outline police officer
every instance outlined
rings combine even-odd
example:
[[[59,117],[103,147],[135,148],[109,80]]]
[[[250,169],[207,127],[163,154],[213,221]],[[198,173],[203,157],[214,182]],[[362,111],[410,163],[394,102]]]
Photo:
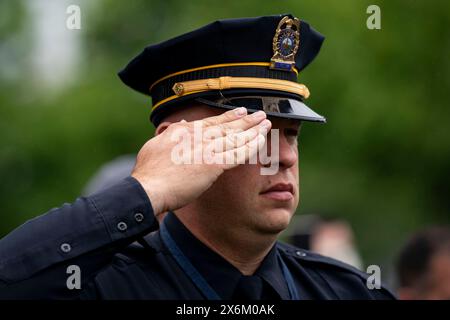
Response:
[[[277,241],[277,236],[287,227],[299,201],[299,182],[297,137],[302,121],[325,122],[325,118],[304,105],[310,93],[305,85],[297,83],[298,73],[308,65],[319,52],[324,37],[306,23],[289,14],[263,17],[217,21],[197,30],[146,48],[118,74],[124,83],[138,91],[151,96],[153,101],[151,120],[156,128],[156,135],[143,146],[139,153],[131,176],[111,187],[88,197],[80,197],[72,204],[66,204],[24,224],[0,241],[0,298],[91,299],[281,299],[286,300],[309,299],[392,299],[393,295],[385,288],[369,290],[366,285],[367,275],[345,264]],[[210,150],[215,159],[230,159],[234,161],[198,162],[179,162],[173,157],[181,139],[192,134],[190,150]],[[278,157],[264,164],[259,155],[266,145],[274,153],[278,148]],[[207,137],[195,138],[197,128],[217,134]],[[262,170],[275,163],[277,168],[275,174],[261,174]],[[70,283],[71,270],[78,270],[79,282]],[[278,129],[278,144],[272,144],[274,136],[267,133],[272,129]],[[244,155],[245,163],[236,161],[239,154]]]

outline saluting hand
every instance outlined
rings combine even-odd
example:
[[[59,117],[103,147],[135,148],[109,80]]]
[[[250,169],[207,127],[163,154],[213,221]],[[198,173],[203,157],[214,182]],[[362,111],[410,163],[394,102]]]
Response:
[[[246,108],[239,108],[225,112],[220,115],[190,122],[182,121],[171,124],[160,134],[147,141],[138,153],[136,163],[131,175],[139,181],[149,196],[155,215],[157,216],[169,210],[174,210],[184,206],[194,200],[209,188],[224,171],[237,166],[250,158],[255,157],[259,149],[263,147],[266,141],[266,135],[271,127],[270,121],[266,119],[266,114],[260,111],[248,116]],[[202,153],[202,161],[180,162],[179,159],[174,159],[174,151],[180,143],[180,137],[195,137],[189,140],[190,153],[193,157],[200,149]],[[203,134],[198,138],[197,128],[202,128]]]

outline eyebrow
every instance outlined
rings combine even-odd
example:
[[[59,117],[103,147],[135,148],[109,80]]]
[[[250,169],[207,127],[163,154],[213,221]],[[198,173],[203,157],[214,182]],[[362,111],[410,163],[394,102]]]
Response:
[[[303,123],[303,121],[299,119],[289,119],[290,121],[289,120],[289,125],[295,126],[296,129],[300,129]]]

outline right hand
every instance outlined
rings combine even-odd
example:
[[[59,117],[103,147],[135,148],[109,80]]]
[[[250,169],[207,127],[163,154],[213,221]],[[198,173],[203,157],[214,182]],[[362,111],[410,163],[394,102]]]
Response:
[[[266,134],[272,127],[264,112],[257,112],[259,116],[247,115],[246,108],[237,108],[244,113],[238,115],[236,109],[225,112],[223,114],[191,122],[182,121],[169,125],[165,131],[147,141],[138,153],[136,163],[131,175],[140,182],[149,197],[156,216],[170,210],[174,210],[184,206],[193,201],[210,187],[224,171],[240,165],[235,161],[231,164],[207,164],[203,162],[199,164],[175,164],[171,158],[173,148],[177,146],[177,142],[172,138],[177,129],[189,133],[192,138],[194,134],[194,123],[202,125],[203,132],[208,129],[217,130],[222,136],[215,138],[209,138],[202,134],[203,139],[191,139],[192,151],[201,144],[203,149],[215,147],[215,154],[219,156],[230,156],[234,158],[235,152],[241,152],[245,150],[245,161],[255,155],[265,143]],[[236,139],[236,135],[245,136],[245,140],[241,139]],[[216,149],[218,144],[221,150]]]

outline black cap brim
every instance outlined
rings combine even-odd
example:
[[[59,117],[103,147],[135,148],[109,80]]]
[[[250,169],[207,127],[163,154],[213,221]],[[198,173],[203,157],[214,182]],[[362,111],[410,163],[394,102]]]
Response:
[[[231,101],[239,98],[260,96],[263,97],[273,97],[286,98],[279,108],[278,112],[272,112],[264,110],[267,115],[280,118],[295,119],[312,122],[325,123],[327,119],[314,111],[305,104],[301,96],[282,91],[259,89],[229,89],[220,91],[217,90],[193,94],[171,101],[156,109],[151,113],[150,118],[154,125],[157,127],[164,117],[169,114],[188,103],[193,101],[213,107],[230,110],[241,106],[245,106],[249,113],[255,112],[263,108],[256,105],[238,105],[226,103],[227,100]]]
[[[245,103],[246,98],[236,99],[243,103],[235,104],[219,103],[207,99],[201,98],[194,99],[201,103],[214,107],[231,110],[241,106],[246,107],[249,113],[251,113],[262,110],[269,116],[272,116],[280,118],[293,119],[297,119],[305,121],[325,123],[326,122],[326,118],[320,115],[307,106],[302,102],[298,100],[289,98],[281,98],[279,105],[278,104],[279,108],[276,112],[264,110],[264,108],[259,105],[253,104],[249,104]],[[253,100],[254,96],[252,98],[248,100]]]

